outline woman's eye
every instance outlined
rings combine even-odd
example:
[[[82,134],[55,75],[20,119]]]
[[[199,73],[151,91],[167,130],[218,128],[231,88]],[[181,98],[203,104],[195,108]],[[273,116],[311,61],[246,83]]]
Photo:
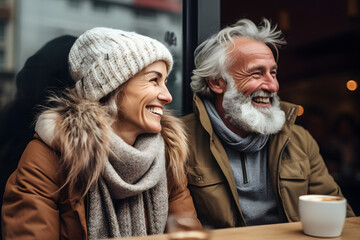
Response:
[[[158,84],[158,78],[152,78],[151,80],[150,78],[150,82],[154,82],[154,83]]]

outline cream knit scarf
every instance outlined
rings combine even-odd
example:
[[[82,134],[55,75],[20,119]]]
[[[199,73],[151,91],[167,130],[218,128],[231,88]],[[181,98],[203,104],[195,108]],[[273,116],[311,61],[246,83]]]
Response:
[[[112,133],[112,151],[106,164],[105,169],[96,186],[92,187],[89,192],[89,210],[87,226],[88,230],[88,240],[103,238],[116,238],[134,236],[144,236],[148,234],[159,234],[164,232],[168,211],[168,203],[167,182],[165,164],[165,150],[164,141],[160,134],[149,134],[139,137],[134,146],[130,146],[114,133]]]

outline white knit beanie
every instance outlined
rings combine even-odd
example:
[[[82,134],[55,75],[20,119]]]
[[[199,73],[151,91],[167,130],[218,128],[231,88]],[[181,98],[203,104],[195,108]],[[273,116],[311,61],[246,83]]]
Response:
[[[89,29],[77,39],[71,49],[69,55],[69,63],[70,73],[74,81],[76,81],[75,87],[78,93],[82,97],[91,100],[98,100],[110,93],[128,80],[144,68],[160,59],[166,62],[168,73],[171,71],[173,64],[173,59],[171,54],[167,48],[157,40],[132,32],[128,32],[120,30],[108,28],[98,28]]]

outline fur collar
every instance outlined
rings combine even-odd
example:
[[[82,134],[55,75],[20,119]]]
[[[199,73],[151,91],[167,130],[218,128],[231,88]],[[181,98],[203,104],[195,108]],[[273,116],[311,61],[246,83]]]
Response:
[[[112,121],[105,108],[98,103],[84,99],[79,98],[76,94],[70,92],[61,97],[53,96],[50,100],[56,107],[49,108],[42,112],[37,119],[35,129],[37,133],[44,142],[56,150],[61,152],[60,166],[68,175],[64,185],[68,185],[70,189],[77,187],[83,190],[84,196],[88,191],[90,186],[96,182],[103,170],[105,161],[109,154],[110,148],[110,144],[111,125]],[[167,110],[162,117],[162,133],[165,143],[165,152],[167,163],[168,173],[173,175],[175,185],[184,185],[186,181],[185,172],[185,163],[188,153],[187,136],[182,122]]]

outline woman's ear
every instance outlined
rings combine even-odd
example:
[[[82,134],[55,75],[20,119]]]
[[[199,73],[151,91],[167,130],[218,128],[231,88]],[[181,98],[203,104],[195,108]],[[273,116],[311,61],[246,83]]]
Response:
[[[222,78],[218,79],[210,79],[209,77],[205,78],[205,79],[208,85],[213,92],[217,94],[224,94],[226,91],[226,83]]]

